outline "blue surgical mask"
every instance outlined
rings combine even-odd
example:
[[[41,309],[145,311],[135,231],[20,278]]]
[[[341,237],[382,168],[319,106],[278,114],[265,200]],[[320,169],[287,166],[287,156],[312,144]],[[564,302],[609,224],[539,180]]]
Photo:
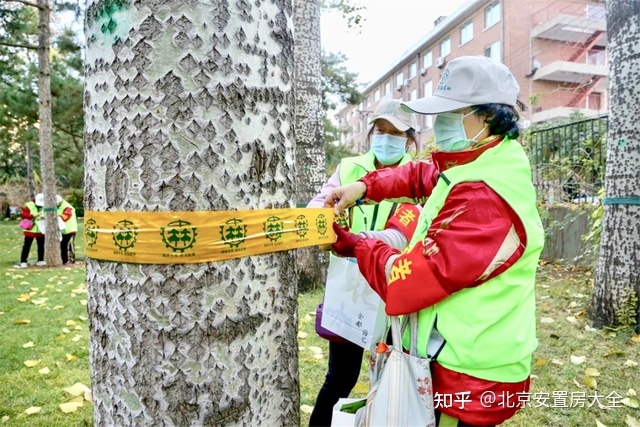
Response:
[[[458,113],[443,113],[437,114],[433,127],[435,136],[435,144],[441,151],[448,152],[454,152],[461,151],[469,147],[476,142],[476,138],[483,132],[486,126],[481,129],[473,138],[469,139],[466,134],[462,120],[476,111],[474,110],[465,115]]]
[[[406,151],[406,146],[407,138],[405,137],[394,136],[387,134],[374,134],[372,137],[371,149],[378,161],[385,166],[394,164],[401,160]]]

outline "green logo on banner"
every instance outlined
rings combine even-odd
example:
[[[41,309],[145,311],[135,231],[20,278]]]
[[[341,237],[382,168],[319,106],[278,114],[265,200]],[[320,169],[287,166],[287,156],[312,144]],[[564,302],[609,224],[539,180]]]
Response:
[[[320,235],[325,236],[328,230],[327,225],[327,220],[325,215],[323,214],[319,214],[316,220],[316,226],[318,231]]]
[[[281,238],[284,228],[284,224],[279,217],[271,216],[263,223],[263,229],[265,233],[266,238],[271,241],[276,241]]]
[[[297,216],[295,220],[296,233],[297,233],[299,237],[304,238],[308,232],[309,231],[308,224],[309,226],[308,221],[305,216],[305,215],[300,214],[302,215]]]
[[[116,246],[121,250],[126,251],[132,249],[136,242],[137,241],[138,229],[131,221],[125,219],[116,223],[114,227],[115,233],[113,233],[113,239]]]
[[[89,247],[93,247],[97,243],[98,237],[98,225],[94,219],[88,219],[85,223],[85,230],[84,234],[85,238],[85,244]]]
[[[228,245],[232,248],[236,248],[240,246],[245,241],[247,234],[247,226],[243,224],[242,220],[235,218],[229,219],[231,220],[226,221],[224,225],[220,227],[220,234],[222,239],[224,243]]]
[[[182,252],[193,247],[196,241],[197,231],[196,233],[197,228],[192,226],[191,223],[183,220],[178,220],[168,223],[166,227],[161,227],[161,235],[166,247],[172,249],[173,252]]]

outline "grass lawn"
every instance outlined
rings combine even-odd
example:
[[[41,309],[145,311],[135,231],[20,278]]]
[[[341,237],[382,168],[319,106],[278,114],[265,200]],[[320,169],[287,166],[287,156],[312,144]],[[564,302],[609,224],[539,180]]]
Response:
[[[82,393],[78,397],[65,390],[77,383],[90,387],[88,361],[88,331],[81,231],[76,242],[79,261],[75,267],[51,269],[32,267],[23,270],[12,267],[18,260],[23,236],[15,221],[0,224],[0,321],[0,425],[56,427],[92,425],[92,406]],[[640,422],[640,410],[626,405],[636,405],[639,398],[630,394],[640,391],[640,341],[630,329],[616,331],[591,329],[585,314],[591,293],[592,279],[590,272],[547,263],[539,269],[538,292],[538,337],[540,344],[534,356],[532,387],[529,406],[503,425],[511,427],[535,427],[596,426],[596,420],[607,426],[634,426],[633,422]],[[307,426],[311,408],[324,377],[328,353],[328,343],[316,336],[314,329],[315,307],[322,298],[322,290],[299,296],[300,344],[301,425]],[[360,380],[351,396],[364,397],[368,391],[366,366],[363,362]],[[75,411],[66,413],[59,406],[70,402]],[[40,408],[39,412],[29,415],[25,412],[30,408]],[[37,362],[36,366],[26,367],[25,361]]]

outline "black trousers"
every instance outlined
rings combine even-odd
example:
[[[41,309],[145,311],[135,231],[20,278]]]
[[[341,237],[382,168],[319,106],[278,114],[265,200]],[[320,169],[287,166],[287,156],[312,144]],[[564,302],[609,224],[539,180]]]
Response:
[[[329,342],[329,352],[328,371],[326,375],[325,380],[318,394],[309,423],[309,427],[324,426],[329,426],[331,422],[333,406],[337,403],[338,399],[348,397],[351,391],[357,382],[360,371],[364,349],[357,345],[350,342],[343,343],[333,342]]]
[[[62,239],[60,245],[60,249],[61,253],[62,263],[65,264],[68,262],[75,263],[75,248],[74,243],[75,237],[75,233],[71,233],[67,234],[63,234]]]
[[[22,249],[20,262],[25,264],[28,260],[29,254],[33,240],[35,239],[37,242],[37,261],[44,261],[45,240],[44,236],[39,237],[35,237],[24,236],[24,241]]]

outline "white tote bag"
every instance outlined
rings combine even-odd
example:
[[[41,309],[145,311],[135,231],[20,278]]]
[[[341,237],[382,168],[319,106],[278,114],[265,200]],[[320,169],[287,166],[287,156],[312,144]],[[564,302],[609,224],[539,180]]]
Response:
[[[378,378],[369,378],[374,382],[371,386],[366,405],[357,416],[360,425],[364,427],[382,426],[416,426],[435,427],[436,423],[434,408],[432,380],[428,358],[422,358],[417,355],[417,314],[413,313],[409,317],[411,339],[410,354],[403,352],[401,339],[402,335],[399,318],[394,316],[391,317],[392,344]]]
[[[343,258],[331,255],[327,276],[323,305],[321,326],[330,331],[366,349],[370,348],[373,343],[378,343],[385,331],[387,317],[384,310],[384,303],[381,299],[370,287],[360,272],[355,258]]]

